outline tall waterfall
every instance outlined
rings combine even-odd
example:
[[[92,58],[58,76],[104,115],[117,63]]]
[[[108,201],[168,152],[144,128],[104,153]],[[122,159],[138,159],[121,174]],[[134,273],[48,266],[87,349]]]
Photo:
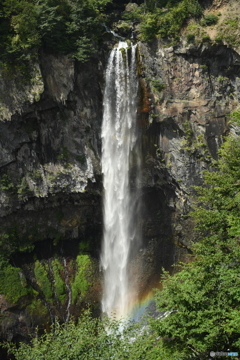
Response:
[[[106,72],[106,81],[104,97],[104,109],[102,129],[102,164],[104,192],[104,232],[101,259],[104,276],[102,307],[102,312],[110,316],[114,315],[118,318],[126,318],[129,314],[131,302],[137,291],[132,275],[134,271],[129,268],[130,259],[140,235],[137,230],[136,221],[138,202],[138,193],[140,170],[140,155],[137,147],[138,139],[136,119],[137,107],[137,96],[138,84],[136,70],[136,46],[129,47],[126,42],[120,41],[117,47],[111,51]]]

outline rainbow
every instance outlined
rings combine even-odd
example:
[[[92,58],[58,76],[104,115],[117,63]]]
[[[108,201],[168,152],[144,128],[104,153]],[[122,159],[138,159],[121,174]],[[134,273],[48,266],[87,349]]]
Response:
[[[146,312],[147,308],[149,308],[155,302],[154,297],[154,291],[152,290],[148,293],[137,302],[138,303],[133,304],[132,310],[130,312],[130,318],[134,320],[135,321],[139,321]]]

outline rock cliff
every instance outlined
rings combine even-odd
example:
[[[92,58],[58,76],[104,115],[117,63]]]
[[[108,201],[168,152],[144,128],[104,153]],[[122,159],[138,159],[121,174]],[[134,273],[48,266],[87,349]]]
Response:
[[[104,73],[109,47],[113,45],[112,41],[106,40],[103,47],[92,60],[83,65],[64,56],[56,56],[40,53],[38,65],[33,63],[28,80],[1,71],[0,100],[1,112],[0,133],[0,206],[1,251],[6,264],[1,271],[0,302],[1,335],[3,339],[16,341],[27,337],[39,324],[40,330],[57,318],[64,322],[72,315],[78,315],[82,307],[91,304],[95,311],[99,311],[99,298],[101,291],[101,275],[98,264],[102,236],[101,173],[100,155],[101,147],[102,96],[104,84]],[[143,272],[138,275],[142,294],[157,284],[162,266],[168,269],[189,251],[190,243],[193,239],[191,220],[185,216],[191,207],[193,191],[192,186],[201,184],[203,171],[214,166],[218,148],[228,130],[227,122],[229,113],[237,107],[240,96],[240,54],[224,45],[201,44],[195,45],[180,41],[178,45],[171,46],[156,40],[149,44],[138,42],[138,64],[139,84],[138,119],[141,136],[143,159],[142,198],[143,207],[139,225],[143,231],[143,240],[139,257],[143,264]]]

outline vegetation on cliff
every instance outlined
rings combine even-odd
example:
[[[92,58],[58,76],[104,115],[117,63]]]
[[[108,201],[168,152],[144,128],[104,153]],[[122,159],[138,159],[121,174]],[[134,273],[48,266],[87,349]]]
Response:
[[[128,8],[129,10],[125,12],[124,18],[138,21],[140,24],[140,38],[143,40],[150,40],[156,36],[159,36],[164,38],[169,37],[174,37],[179,36],[179,33],[183,26],[190,17],[199,18],[202,14],[202,9],[197,0],[187,0],[177,1],[168,0],[164,1],[148,1],[139,6],[133,6]]]
[[[106,11],[106,4],[119,2],[112,0],[63,0],[59,1],[53,0],[19,0],[3,0],[0,5],[0,20],[1,24],[0,45],[0,60],[4,69],[10,69],[9,64],[17,67],[19,72],[26,70],[26,63],[31,59],[35,59],[41,46],[47,51],[66,54],[82,62],[87,61],[95,51],[97,41],[101,39],[104,31],[102,24],[106,22],[112,27],[111,20],[116,20],[116,13],[114,17],[111,11]],[[223,18],[220,13],[205,13],[198,0],[146,0],[142,1],[130,2],[122,13],[117,15],[120,20],[116,25],[119,31],[125,30],[129,37],[134,27],[139,39],[148,41],[156,37],[178,40],[180,33],[184,34],[189,42],[197,41],[204,42],[212,40],[219,42],[225,41],[234,47],[238,45],[237,35],[239,30],[239,25],[236,17],[231,12],[231,7]],[[208,30],[210,26],[215,35],[211,37]]]
[[[100,32],[99,27],[105,16],[103,10],[105,6],[110,0],[63,0],[59,1],[53,0],[42,0],[38,1],[24,0],[6,0],[1,2],[0,9],[1,32],[0,39],[0,59],[6,66],[9,64],[18,64],[20,70],[22,65],[31,58],[35,57],[40,46],[44,46],[45,50],[68,54],[81,61],[85,61],[94,50],[93,41],[98,39]]]
[[[81,318],[78,325],[70,323],[68,328],[58,327],[50,333],[41,338],[34,339],[31,345],[22,344],[18,350],[13,350],[17,360],[48,358],[52,360],[63,358],[72,360],[77,359],[142,359],[162,360],[208,359],[210,351],[237,351],[240,345],[240,265],[239,261],[240,255],[240,199],[239,195],[240,183],[240,139],[238,134],[240,122],[240,112],[235,112],[232,118],[233,130],[226,139],[219,152],[219,158],[216,164],[216,171],[206,171],[205,176],[204,186],[195,188],[198,194],[197,201],[194,211],[190,214],[195,220],[199,241],[192,246],[192,253],[189,257],[189,262],[179,265],[180,269],[173,277],[164,272],[163,279],[163,290],[157,290],[156,299],[158,310],[165,315],[157,319],[151,319],[149,327],[141,332],[133,326],[125,329],[122,335],[119,334],[117,323],[109,324],[111,331],[105,331],[107,325],[96,319],[92,319],[88,314]],[[85,262],[87,266],[87,258],[82,258]]]
[[[33,290],[28,286],[28,285],[26,280],[20,268],[18,268],[14,267],[9,264],[5,264],[5,266],[1,266],[0,269],[0,293],[5,295],[7,300],[13,303],[16,303],[21,297],[25,296]]]
[[[77,266],[75,277],[71,284],[72,288],[72,299],[73,303],[85,296],[86,293],[90,284],[89,282],[89,278],[91,277],[92,272],[91,265],[91,261],[88,255],[84,254],[80,255],[78,255],[76,261],[76,268]]]

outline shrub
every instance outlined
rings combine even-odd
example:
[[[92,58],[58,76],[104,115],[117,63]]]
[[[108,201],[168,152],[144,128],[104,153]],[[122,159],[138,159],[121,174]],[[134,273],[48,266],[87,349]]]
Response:
[[[142,16],[140,25],[141,37],[144,40],[149,40],[158,35],[161,37],[172,37],[176,38],[181,30],[185,22],[191,17],[197,18],[202,15],[202,10],[197,0],[183,0],[179,2],[173,2],[169,1],[166,3],[167,11],[163,11],[162,8],[155,8],[153,12],[148,12]]]
[[[209,26],[214,25],[218,23],[218,16],[217,16],[213,14],[208,14],[207,16],[206,14],[201,22],[201,25],[204,26]]]
[[[161,92],[165,87],[166,86],[165,83],[161,83],[160,81],[156,79],[152,79],[151,82],[151,83],[153,87],[156,91]]]
[[[211,40],[209,36],[210,35],[204,35],[202,38],[202,42],[205,43],[212,41]]]
[[[10,178],[8,174],[4,174],[0,179],[0,191],[14,191],[15,189],[14,184],[12,183]]]
[[[8,349],[10,353],[14,354],[16,360],[104,360],[108,359],[115,360],[121,360],[126,359],[133,360],[141,360],[145,359],[152,360],[169,360],[169,352],[160,347],[161,343],[152,331],[150,335],[146,329],[142,328],[137,324],[130,324],[126,327],[126,321],[124,324],[113,320],[110,322],[107,320],[100,321],[100,319],[92,318],[89,312],[84,312],[76,325],[72,320],[67,324],[61,325],[57,324],[48,332],[41,336],[32,339],[31,343],[27,344],[23,342],[18,346],[15,344],[4,344],[4,347]],[[123,330],[119,331],[120,327]]]
[[[127,4],[125,11],[123,15],[123,18],[127,20],[131,20],[133,21],[140,20],[143,14],[143,10],[141,6],[139,6],[135,3],[131,3]]]
[[[223,34],[218,34],[215,38],[214,40],[218,43],[222,43],[223,39]]]
[[[194,41],[195,37],[195,35],[191,33],[187,33],[189,34],[186,34],[187,42],[189,43]]]

